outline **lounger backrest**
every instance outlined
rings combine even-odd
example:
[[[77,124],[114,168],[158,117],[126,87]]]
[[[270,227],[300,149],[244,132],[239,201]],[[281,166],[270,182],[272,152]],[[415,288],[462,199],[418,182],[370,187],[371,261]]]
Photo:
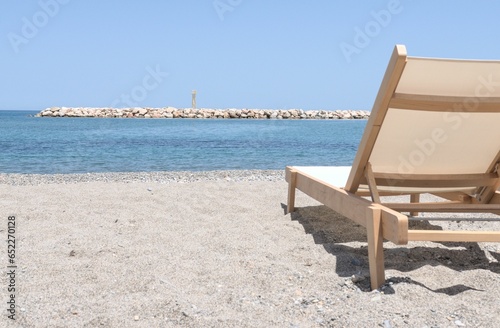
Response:
[[[500,160],[500,61],[481,61],[407,57],[405,46],[396,46],[362,139],[350,176],[346,185],[347,190],[355,192],[360,184],[366,183],[363,173],[368,161],[374,172],[405,176],[416,175],[454,175],[480,174],[495,172],[495,166]]]

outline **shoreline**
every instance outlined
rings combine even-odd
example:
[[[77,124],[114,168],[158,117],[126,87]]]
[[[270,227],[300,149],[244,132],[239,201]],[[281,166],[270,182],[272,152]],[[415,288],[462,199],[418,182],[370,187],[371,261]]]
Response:
[[[284,169],[282,170],[225,170],[203,171],[164,171],[142,172],[107,172],[85,173],[51,174],[35,174],[13,173],[0,173],[0,185],[11,185],[16,186],[25,185],[68,184],[94,182],[115,182],[128,183],[145,182],[165,184],[174,183],[186,183],[204,181],[231,181],[235,182],[252,181],[284,181]]]
[[[220,109],[200,108],[202,109],[169,107],[157,108],[142,107],[128,108],[100,108],[78,107],[50,107],[39,112],[35,117],[78,117],[101,118],[158,118],[169,119],[178,118],[201,119],[334,119],[366,119],[370,116],[370,111],[360,110],[337,110],[333,111],[321,110],[283,109],[279,110],[261,109]]]

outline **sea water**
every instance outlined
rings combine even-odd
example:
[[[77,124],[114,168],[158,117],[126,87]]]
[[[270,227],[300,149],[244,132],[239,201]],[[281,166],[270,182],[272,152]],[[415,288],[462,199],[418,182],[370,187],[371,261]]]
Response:
[[[363,131],[367,120],[267,120],[235,119],[129,119],[107,118],[43,118],[33,117],[38,111],[0,111],[0,173],[36,173],[41,174],[103,172],[237,170],[244,169],[261,169],[282,170],[288,165],[351,165]]]

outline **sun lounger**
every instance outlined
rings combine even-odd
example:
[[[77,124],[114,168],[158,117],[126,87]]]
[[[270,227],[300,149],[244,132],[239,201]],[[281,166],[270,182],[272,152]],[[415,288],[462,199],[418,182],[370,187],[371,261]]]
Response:
[[[500,242],[500,231],[465,231],[415,230],[409,229],[409,219],[421,212],[456,213],[492,213],[500,216],[500,74],[500,61],[465,60],[407,57],[405,46],[397,45],[391,58],[369,118],[352,167],[310,167],[288,166],[286,170],[286,179],[289,185],[288,212],[293,212],[295,204],[295,189],[299,190],[339,213],[367,228],[368,252],[371,286],[374,290],[385,283],[383,245],[384,238],[400,246],[412,241]],[[382,201],[386,195],[408,195],[408,203],[389,203]],[[427,193],[440,197],[443,201],[428,203],[420,202],[420,195]]]

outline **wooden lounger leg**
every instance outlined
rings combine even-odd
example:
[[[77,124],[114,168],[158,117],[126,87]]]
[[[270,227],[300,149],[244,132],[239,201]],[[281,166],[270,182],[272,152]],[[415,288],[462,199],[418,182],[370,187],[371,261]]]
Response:
[[[413,203],[419,203],[420,201],[420,194],[411,194],[410,197],[410,202]],[[415,211],[410,213],[411,216],[418,216],[419,214],[420,213]]]
[[[383,247],[382,227],[381,216],[381,210],[373,207],[368,207],[366,215],[367,223],[367,229],[368,251],[371,288],[376,289],[385,283],[385,273]]]
[[[294,210],[295,196],[296,186],[296,182],[297,172],[292,170],[291,172],[290,170],[290,176],[288,188],[288,192],[287,211],[288,213],[292,213]]]

